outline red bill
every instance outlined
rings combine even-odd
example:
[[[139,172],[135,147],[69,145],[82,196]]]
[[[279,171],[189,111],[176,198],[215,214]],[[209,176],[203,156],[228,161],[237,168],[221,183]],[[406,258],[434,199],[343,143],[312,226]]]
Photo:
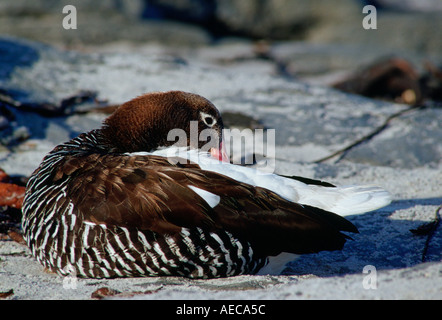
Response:
[[[218,149],[216,148],[212,148],[210,149],[210,153],[212,157],[219,160],[223,162],[230,162],[228,157],[227,154],[224,142],[222,140],[221,142]]]

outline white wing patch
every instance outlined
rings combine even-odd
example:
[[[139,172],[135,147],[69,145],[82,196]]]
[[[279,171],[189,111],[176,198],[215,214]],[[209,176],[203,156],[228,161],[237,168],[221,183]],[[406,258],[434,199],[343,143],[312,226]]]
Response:
[[[217,195],[202,189],[196,187],[191,185],[189,185],[187,186],[191,189],[207,202],[211,208],[213,208],[219,204],[220,200],[220,196]]]
[[[271,190],[287,200],[301,204],[317,207],[337,214],[343,216],[359,214],[372,211],[383,207],[389,204],[392,198],[388,192],[379,187],[367,186],[344,186],[332,188],[313,185],[308,185],[299,181],[274,174],[263,172],[255,168],[240,166],[225,162],[222,162],[212,157],[206,152],[199,152],[198,150],[175,147],[171,147],[166,149],[158,150],[153,153],[144,153],[147,155],[152,154],[167,157],[171,156],[184,158],[196,163],[204,170],[215,172],[225,175],[235,180],[255,186],[259,186]],[[209,192],[195,188],[198,190],[192,189],[207,201],[213,207],[219,203],[219,196],[212,194]],[[209,202],[207,198],[211,198],[213,202]]]

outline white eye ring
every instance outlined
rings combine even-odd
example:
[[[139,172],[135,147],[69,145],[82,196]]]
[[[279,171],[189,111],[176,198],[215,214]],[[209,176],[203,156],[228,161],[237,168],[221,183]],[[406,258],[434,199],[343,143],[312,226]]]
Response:
[[[200,112],[200,116],[203,122],[209,127],[213,127],[217,122],[215,118],[211,115],[204,112]]]

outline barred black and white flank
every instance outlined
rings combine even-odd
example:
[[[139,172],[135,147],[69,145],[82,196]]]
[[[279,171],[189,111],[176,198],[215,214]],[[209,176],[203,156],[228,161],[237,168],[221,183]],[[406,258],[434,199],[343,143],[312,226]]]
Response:
[[[357,232],[356,228],[344,218],[328,211],[332,207],[338,213],[369,211],[387,204],[389,200],[386,192],[377,188],[323,186],[310,179],[308,185],[294,179],[271,175],[254,180],[255,171],[223,162],[222,142],[210,153],[220,159],[211,158],[209,153],[194,153],[206,142],[186,140],[190,155],[205,155],[205,166],[194,161],[187,162],[164,156],[176,141],[168,141],[168,131],[181,128],[190,138],[190,121],[198,121],[198,132],[209,128],[221,138],[223,125],[219,112],[208,100],[193,94],[175,91],[171,92],[146,94],[122,105],[105,122],[102,128],[83,134],[57,147],[46,156],[29,180],[23,206],[23,226],[24,236],[32,253],[42,265],[60,274],[96,278],[147,276],[182,276],[196,278],[208,278],[270,272],[275,267],[283,267],[285,263],[271,257],[276,256],[287,258],[287,253],[298,254],[341,249],[348,237],[340,231]]]

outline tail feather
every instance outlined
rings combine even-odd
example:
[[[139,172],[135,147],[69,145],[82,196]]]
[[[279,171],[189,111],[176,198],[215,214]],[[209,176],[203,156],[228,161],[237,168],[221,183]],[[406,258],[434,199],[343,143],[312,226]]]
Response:
[[[325,210],[344,216],[359,214],[369,212],[383,207],[387,205],[391,202],[391,197],[390,193],[380,187],[372,186],[358,186],[352,185],[350,186],[343,186],[331,188],[315,186],[310,186],[310,192],[304,192],[300,194],[299,202],[305,204],[318,207]]]
[[[275,174],[263,173],[256,169],[225,163],[220,164],[219,160],[213,158],[206,153],[202,153],[195,150],[179,151],[181,148],[177,148],[176,152],[170,149],[163,149],[157,151],[153,154],[165,156],[179,156],[188,159],[193,162],[199,164],[202,169],[219,173],[241,182],[271,190],[286,199],[294,202],[315,207],[344,216],[364,213],[375,210],[387,205],[391,202],[391,197],[388,192],[378,187],[370,186],[351,186],[337,187],[327,182],[295,176],[283,176]]]

